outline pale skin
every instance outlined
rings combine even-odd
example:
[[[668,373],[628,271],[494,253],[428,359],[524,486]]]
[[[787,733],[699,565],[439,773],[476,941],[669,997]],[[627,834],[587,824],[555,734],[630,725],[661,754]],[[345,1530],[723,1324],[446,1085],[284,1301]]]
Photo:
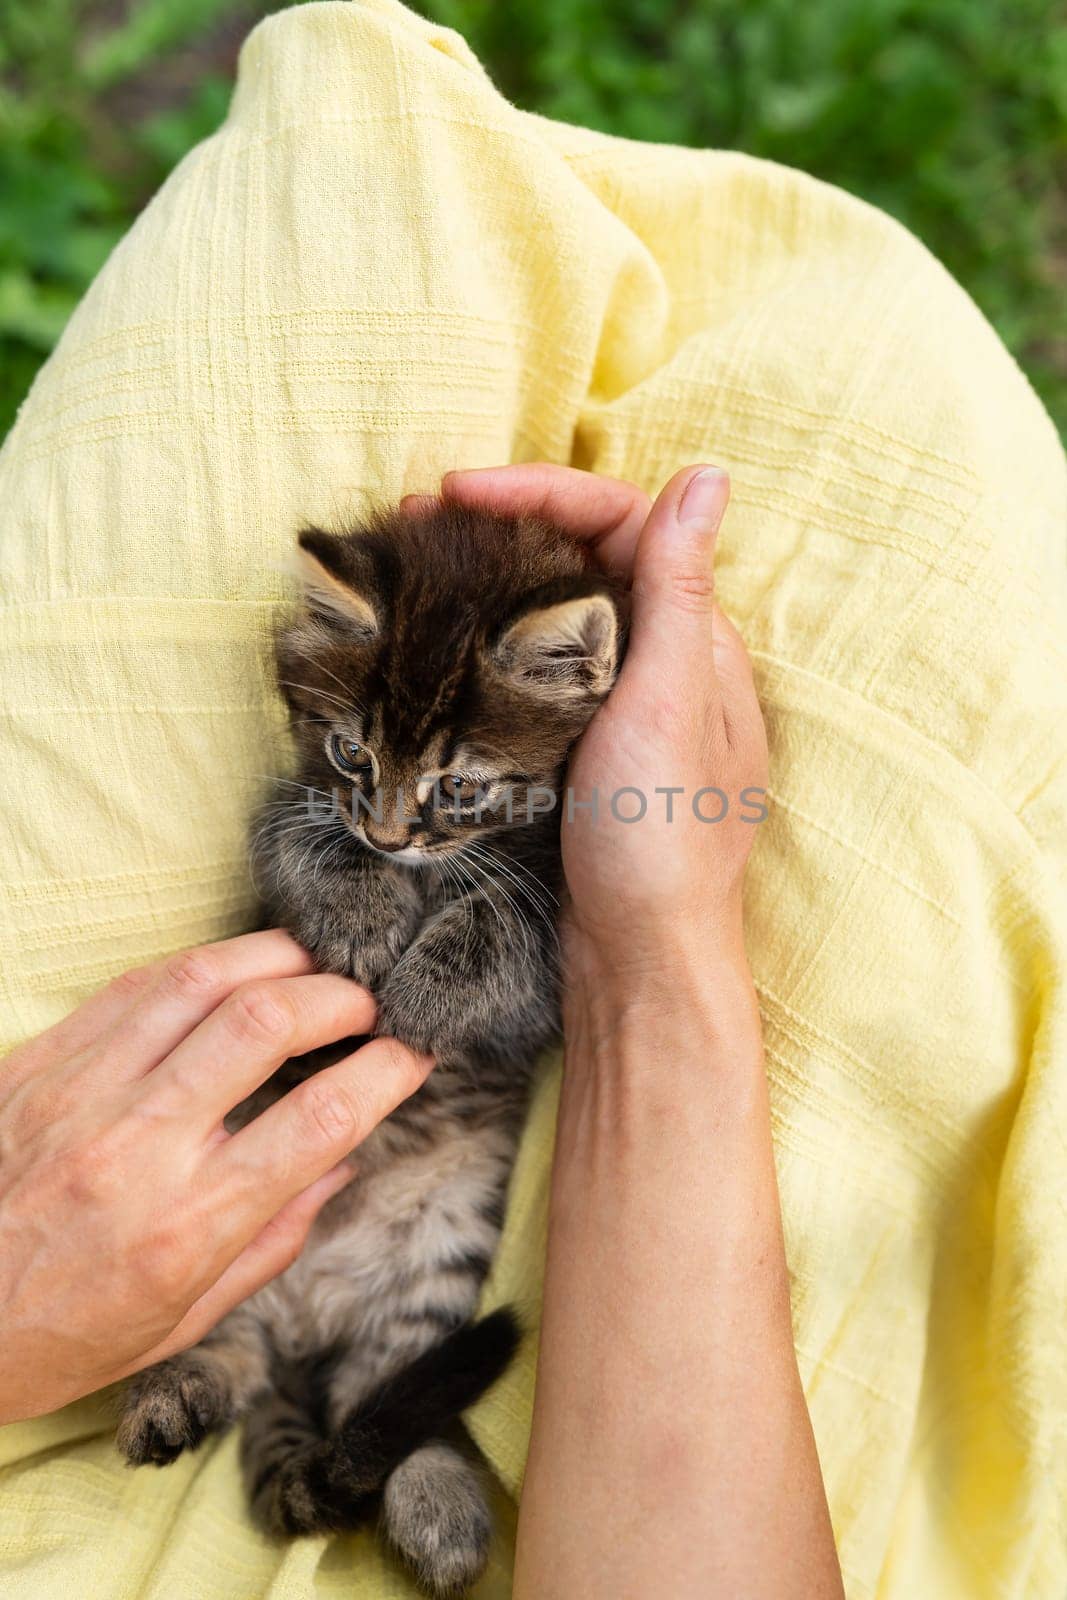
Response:
[[[792,1600],[829,1600],[843,1594],[820,1471],[795,1359],[759,1019],[742,936],[741,881],[757,828],[734,808],[712,827],[678,804],[669,825],[660,804],[639,827],[581,810],[562,829],[568,891],[565,1076],[555,1159],[540,1359],[530,1454],[520,1508],[515,1600]],[[294,1260],[320,1207],[352,1174],[345,1158],[426,1075],[432,1062],[380,1038],[297,1088],[237,1135],[222,1130],[223,1115],[290,1055],[375,1027],[374,999],[350,980],[313,973],[309,957],[286,935],[272,931],[208,946],[121,978],[0,1065],[0,1422],[45,1413],[194,1343],[229,1310]],[[713,469],[685,468],[652,504],[635,486],[545,464],[447,475],[441,492],[458,501],[549,514],[634,584],[632,640],[619,682],[580,744],[568,777],[577,799],[630,787],[722,788],[731,798],[766,783],[766,739],[742,642],[714,603],[713,549],[729,486]]]

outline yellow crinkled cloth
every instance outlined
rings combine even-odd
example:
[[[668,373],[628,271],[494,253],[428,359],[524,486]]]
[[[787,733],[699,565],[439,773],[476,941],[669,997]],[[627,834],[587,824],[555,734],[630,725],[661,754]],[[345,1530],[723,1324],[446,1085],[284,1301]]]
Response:
[[[752,648],[771,738],[773,807],[750,868],[747,931],[763,1009],[799,1352],[851,1600],[1062,1600],[1066,1591],[1067,1069],[1067,619],[1064,461],[1052,426],[975,306],[913,239],[876,210],[800,174],[744,157],[618,141],[520,113],[499,97],[461,40],[386,0],[311,5],[270,19],[248,41],[228,123],[185,161],[113,255],[39,379],[0,458],[3,832],[0,1033],[9,1045],[43,1027],[123,967],[245,928],[254,910],[243,845],[247,814],[287,749],[267,648],[295,526],[435,486],[446,468],[542,457],[633,478],[653,491],[682,463],[711,459],[730,468],[735,496],[720,550],[721,594]],[[160,1472],[128,1472],[115,1455],[102,1402],[89,1401],[0,1434],[0,1588],[7,1598],[409,1597],[413,1590],[368,1535],[272,1548],[246,1522],[230,1436]],[[494,1295],[537,1306],[554,1096],[545,1084],[522,1153]],[[500,1482],[500,1536],[482,1600],[506,1597],[515,1508],[531,1410],[532,1349],[473,1417]]]

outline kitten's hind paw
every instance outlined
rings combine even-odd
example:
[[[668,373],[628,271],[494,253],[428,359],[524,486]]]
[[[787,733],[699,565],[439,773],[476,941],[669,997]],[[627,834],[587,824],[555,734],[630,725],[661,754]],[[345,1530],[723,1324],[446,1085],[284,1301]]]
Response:
[[[387,1536],[417,1578],[422,1588],[437,1600],[447,1600],[466,1595],[484,1570],[488,1560],[492,1530],[482,1477],[476,1465],[447,1443],[436,1441],[418,1449],[396,1468],[387,1481],[382,1504],[382,1522]]]
[[[373,1512],[378,1497],[353,1474],[333,1441],[318,1441],[298,1447],[285,1456],[276,1451],[258,1464],[246,1463],[253,1513],[261,1528],[276,1537],[292,1537],[315,1533],[351,1530],[360,1526]]]
[[[160,1466],[171,1463],[183,1450],[197,1448],[208,1432],[226,1425],[232,1418],[229,1392],[218,1376],[189,1356],[179,1356],[139,1373],[128,1386],[117,1436],[118,1447],[132,1465],[154,1464]]]

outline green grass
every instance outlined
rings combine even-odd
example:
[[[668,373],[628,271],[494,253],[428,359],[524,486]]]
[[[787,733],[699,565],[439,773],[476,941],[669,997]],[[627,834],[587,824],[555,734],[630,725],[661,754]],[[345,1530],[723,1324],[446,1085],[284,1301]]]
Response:
[[[918,233],[970,291],[1026,370],[1064,433],[1067,420],[1067,19],[1057,0],[736,0],[425,0],[416,8],[464,33],[506,94],[523,107],[635,138],[736,148],[804,168],[882,206]],[[224,114],[239,39],[270,6],[250,0],[0,0],[0,437],[82,291],[137,212],[187,149],[216,126]]]

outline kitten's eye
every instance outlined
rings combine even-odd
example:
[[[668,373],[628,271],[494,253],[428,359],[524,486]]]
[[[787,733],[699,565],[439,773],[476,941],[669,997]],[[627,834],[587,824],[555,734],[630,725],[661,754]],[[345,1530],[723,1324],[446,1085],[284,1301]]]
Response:
[[[447,774],[438,779],[438,787],[441,804],[446,807],[454,807],[457,803],[461,805],[474,803],[480,792],[480,786],[457,774]]]
[[[336,764],[344,770],[353,773],[363,772],[369,769],[371,764],[368,754],[359,743],[349,738],[336,735],[331,739],[331,753]]]

